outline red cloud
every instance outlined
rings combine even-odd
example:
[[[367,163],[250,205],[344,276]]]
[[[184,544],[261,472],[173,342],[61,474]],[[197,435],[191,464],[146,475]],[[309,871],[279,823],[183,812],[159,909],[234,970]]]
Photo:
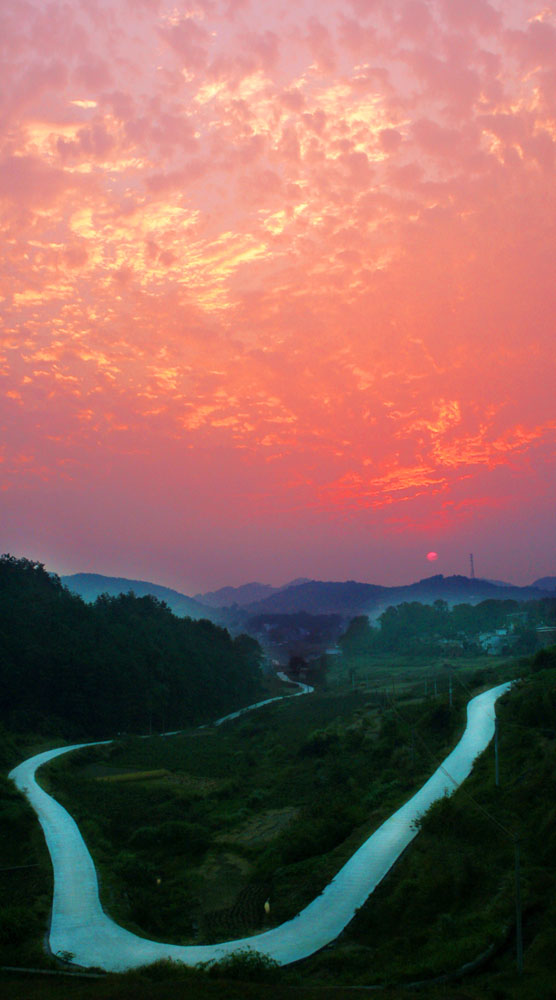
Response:
[[[192,18],[187,17],[158,29],[158,34],[179,57],[185,66],[195,70],[199,70],[206,66],[208,55],[208,46],[210,37],[207,31]]]
[[[556,63],[556,27],[546,21],[534,20],[527,25],[526,30],[514,31],[508,31],[505,36],[512,50],[520,59],[524,65],[547,68],[549,66],[554,67]]]
[[[67,176],[64,171],[48,165],[38,157],[13,155],[0,161],[0,199],[8,200],[29,208],[50,205],[59,195],[70,187],[76,187],[76,182]]]
[[[500,12],[485,0],[441,0],[442,15],[448,24],[460,30],[465,29],[476,28],[483,33],[490,34],[500,29],[502,20]]]

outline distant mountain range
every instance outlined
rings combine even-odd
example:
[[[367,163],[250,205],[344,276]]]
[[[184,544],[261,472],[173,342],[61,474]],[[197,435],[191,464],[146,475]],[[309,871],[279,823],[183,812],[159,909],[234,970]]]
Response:
[[[451,605],[458,603],[468,603],[475,604],[487,599],[524,601],[549,596],[551,592],[549,588],[540,588],[536,586],[520,587],[500,582],[456,576],[436,575],[405,586],[387,587],[350,581],[344,582],[329,582],[311,581],[295,586],[291,586],[242,609],[251,616],[272,613],[295,613],[302,610],[314,614],[338,613],[346,617],[362,614],[377,615],[389,606],[412,601],[427,603],[440,599]]]
[[[367,608],[375,605],[389,588],[354,581],[340,582],[307,581],[300,584],[291,585],[264,599],[251,604],[243,609],[251,616],[265,614],[295,614],[301,610],[313,614],[340,614],[344,616],[351,616],[365,612]]]
[[[266,599],[284,590],[310,581],[305,578],[299,578],[281,587],[274,587],[270,585],[255,582],[235,587],[230,586],[221,588],[215,591],[194,595],[194,600],[206,605],[219,608],[236,606],[243,607]]]
[[[540,589],[548,591],[556,591],[556,576],[546,576],[535,581],[532,585],[533,587],[537,587]]]
[[[405,586],[388,587],[351,581],[335,582],[296,580],[280,588],[258,583],[245,584],[239,587],[226,587],[191,598],[172,589],[148,582],[90,574],[80,573],[60,578],[64,584],[91,603],[102,593],[113,595],[133,591],[138,597],[150,594],[166,602],[175,614],[195,618],[209,618],[237,628],[255,616],[306,612],[313,615],[336,614],[349,618],[359,614],[378,615],[388,606],[410,601],[430,603],[441,598],[451,605],[458,603],[476,603],[488,599],[526,601],[554,595],[556,588],[556,577],[543,577],[530,586],[520,587],[502,582],[456,576],[435,575]]]

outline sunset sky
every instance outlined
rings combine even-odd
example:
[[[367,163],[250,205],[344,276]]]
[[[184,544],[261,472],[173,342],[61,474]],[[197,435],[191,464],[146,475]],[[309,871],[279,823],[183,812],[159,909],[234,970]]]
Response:
[[[477,575],[525,583],[556,570],[555,536],[556,346],[556,8],[529,0],[195,0],[177,6],[157,0],[3,0],[0,11],[2,61],[0,218],[3,264],[0,275],[1,497],[0,549],[39,560],[61,573],[83,571],[149,579],[189,593],[254,579],[277,584],[296,576],[399,584],[438,572],[467,574],[472,551]]]

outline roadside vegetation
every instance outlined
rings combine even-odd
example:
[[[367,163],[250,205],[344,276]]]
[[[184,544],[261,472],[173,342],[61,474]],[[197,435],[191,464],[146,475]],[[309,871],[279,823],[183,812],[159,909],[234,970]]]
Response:
[[[44,952],[44,938],[50,914],[53,887],[49,855],[35,813],[7,777],[9,770],[27,756],[43,748],[24,738],[19,738],[5,730],[0,723],[0,944],[0,964],[19,964],[32,966],[49,964]]]

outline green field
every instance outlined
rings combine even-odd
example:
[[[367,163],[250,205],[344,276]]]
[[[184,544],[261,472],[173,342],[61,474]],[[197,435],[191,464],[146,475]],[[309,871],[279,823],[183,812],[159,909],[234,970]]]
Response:
[[[505,656],[469,656],[454,658],[447,656],[418,656],[382,653],[370,655],[362,654],[349,657],[340,656],[328,656],[326,681],[329,688],[344,688],[352,684],[371,690],[377,690],[396,695],[409,689],[418,697],[433,694],[436,684],[438,693],[448,691],[450,673],[454,684],[465,689],[483,679],[487,682],[493,677],[493,683],[515,674],[515,662]]]

